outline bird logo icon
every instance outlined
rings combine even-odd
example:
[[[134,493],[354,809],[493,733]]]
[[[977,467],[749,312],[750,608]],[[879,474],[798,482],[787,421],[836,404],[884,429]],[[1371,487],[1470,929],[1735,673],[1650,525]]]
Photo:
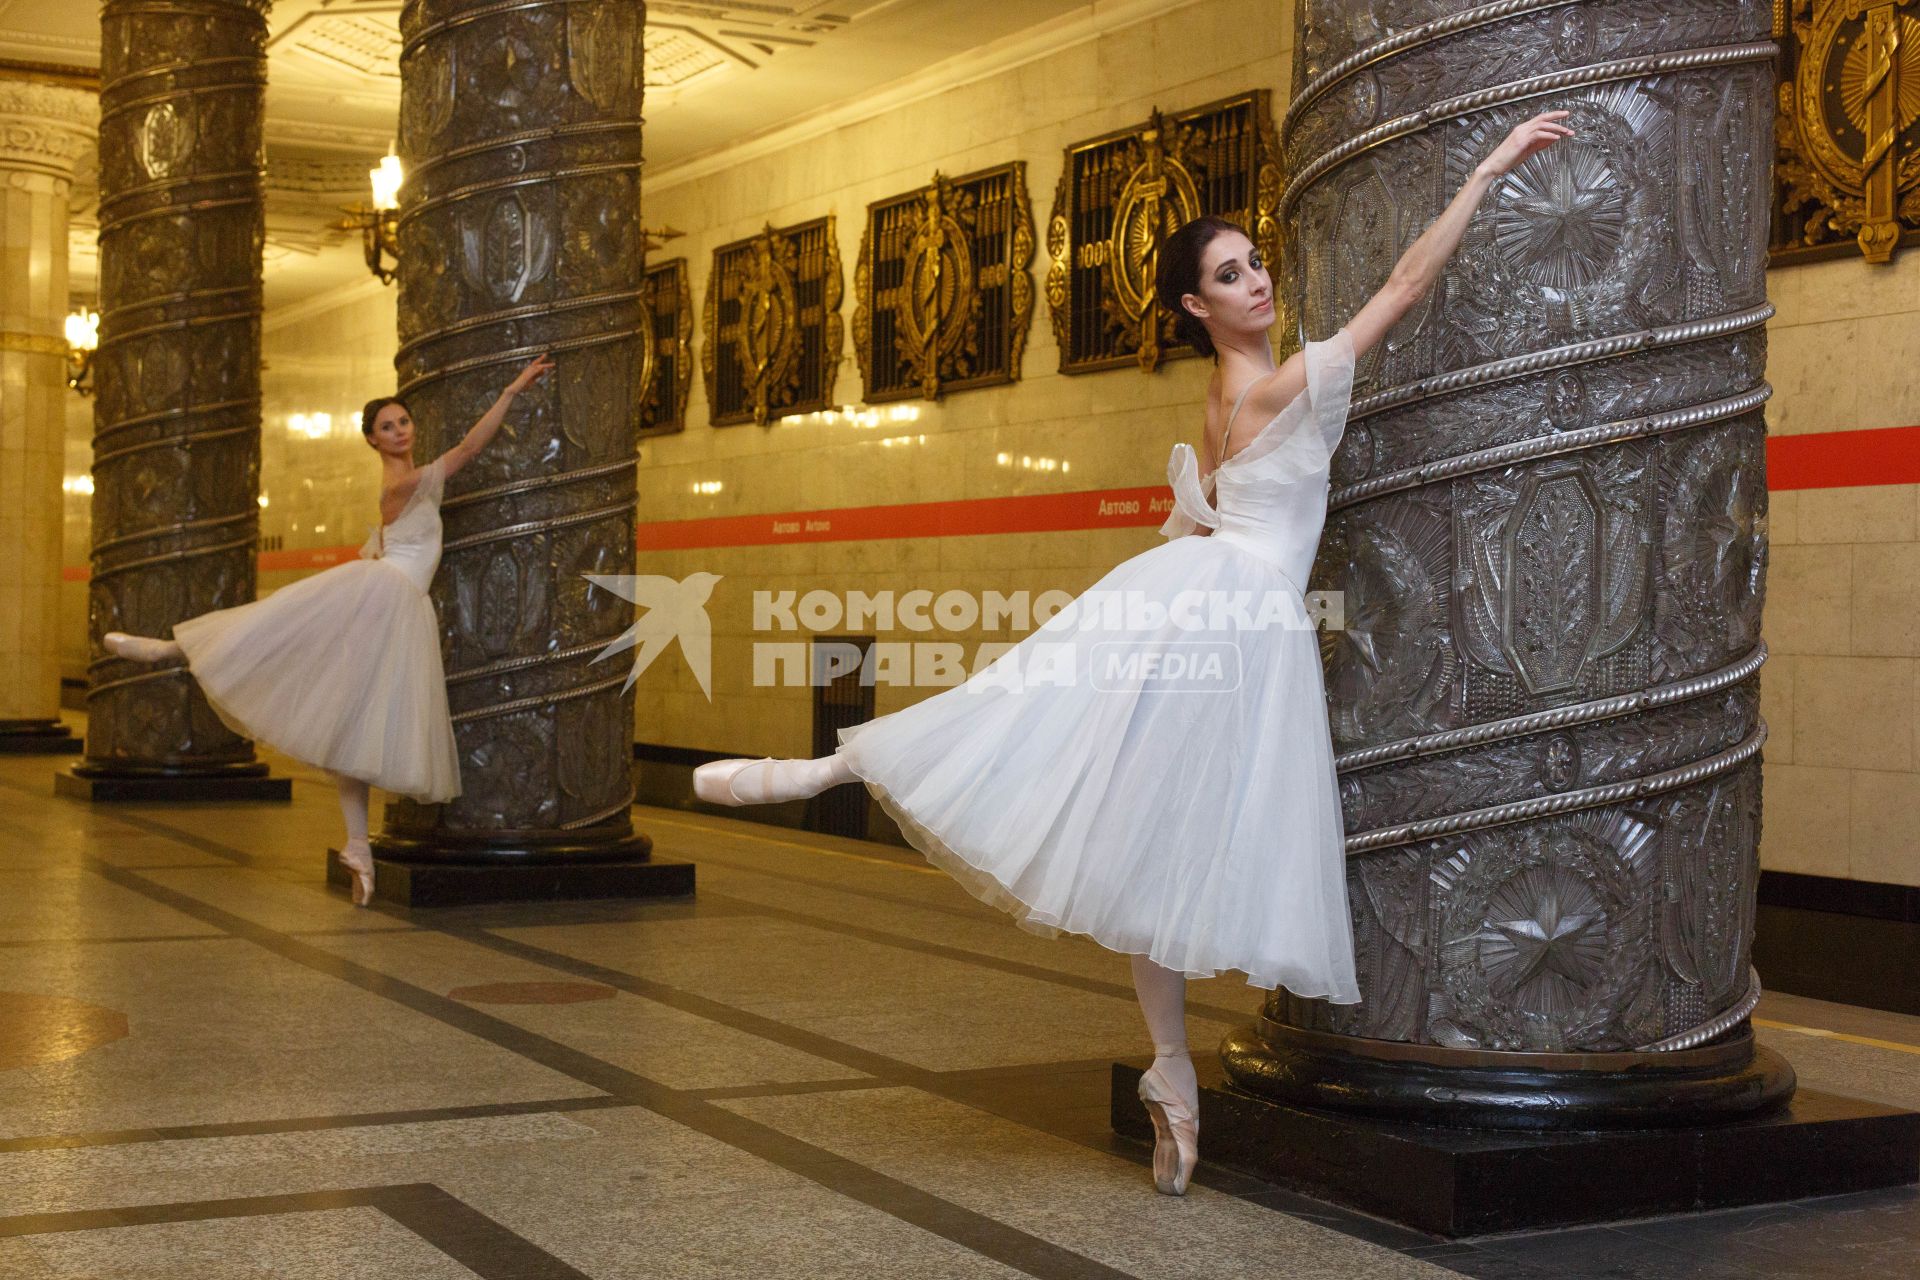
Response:
[[[707,698],[711,703],[711,622],[704,607],[722,576],[700,570],[679,581],[665,575],[583,575],[594,585],[636,605],[636,621],[593,658],[593,663],[631,648],[636,650],[633,665],[622,691],[630,689],[639,676],[676,639],[689,667]]]

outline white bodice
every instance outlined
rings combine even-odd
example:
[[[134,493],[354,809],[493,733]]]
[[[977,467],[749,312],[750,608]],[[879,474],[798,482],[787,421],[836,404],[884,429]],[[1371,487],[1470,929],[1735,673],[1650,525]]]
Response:
[[[1191,534],[1201,525],[1214,529],[1213,539],[1236,545],[1275,564],[1297,588],[1304,590],[1324,525],[1332,454],[1344,432],[1355,368],[1351,336],[1343,328],[1327,341],[1305,344],[1307,387],[1202,482],[1193,448],[1183,443],[1175,445],[1167,469],[1176,504],[1160,532],[1170,538]]]
[[[399,516],[392,522],[376,529],[361,550],[362,559],[375,559],[400,569],[421,593],[427,593],[437,568],[442,549],[442,524],[440,509],[444,480],[443,460],[437,458],[424,469],[416,489]]]

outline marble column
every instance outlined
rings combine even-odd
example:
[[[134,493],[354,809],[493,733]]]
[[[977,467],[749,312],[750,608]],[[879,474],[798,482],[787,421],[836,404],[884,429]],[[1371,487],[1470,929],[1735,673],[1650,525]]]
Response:
[[[452,444],[531,356],[551,352],[556,372],[516,401],[500,437],[450,483],[444,506],[446,541],[434,595],[444,629],[445,668],[461,762],[463,795],[440,807],[395,802],[376,846],[386,890],[414,902],[460,897],[590,896],[691,891],[691,867],[648,863],[649,841],[631,826],[633,704],[625,660],[594,663],[598,652],[632,624],[632,606],[618,594],[590,586],[586,576],[632,574],[642,345],[647,340],[641,223],[642,38],[646,7],[637,0],[551,0],[504,6],[490,0],[417,0],[403,12],[401,155],[408,177],[399,218],[399,388],[420,428],[421,460]]]
[[[265,0],[107,0],[102,12],[100,239],[101,342],[96,362],[90,621],[93,649],[86,759],[61,781],[66,792],[98,799],[145,797],[287,798],[288,780],[268,778],[250,743],[222,724],[183,665],[137,665],[105,655],[98,638],[110,629],[166,637],[177,621],[254,598],[258,516],[260,335],[266,8]]]
[[[57,631],[63,491],[66,354],[64,320],[68,310],[68,199],[76,161],[90,149],[98,112],[96,95],[81,89],[0,76],[0,753],[71,753],[80,745],[60,720]]]
[[[1361,361],[1348,431],[1335,463],[1317,585],[1345,592],[1345,630],[1328,636],[1328,691],[1344,809],[1361,1005],[1338,1007],[1276,993],[1258,1026],[1227,1042],[1227,1067],[1244,1086],[1290,1101],[1449,1124],[1531,1127],[1678,1124],[1769,1109],[1791,1094],[1792,1070],[1755,1041],[1747,1020],[1760,993],[1751,965],[1760,812],[1760,627],[1767,555],[1765,461],[1766,253],[1776,80],[1770,6],[1762,0],[1667,0],[1660,4],[1523,0],[1465,8],[1422,0],[1302,0],[1294,98],[1282,131],[1290,183],[1281,200],[1305,336],[1326,339],[1386,278],[1392,261],[1514,125],[1538,111],[1565,108],[1577,136],[1527,160],[1494,187],[1432,297]]]

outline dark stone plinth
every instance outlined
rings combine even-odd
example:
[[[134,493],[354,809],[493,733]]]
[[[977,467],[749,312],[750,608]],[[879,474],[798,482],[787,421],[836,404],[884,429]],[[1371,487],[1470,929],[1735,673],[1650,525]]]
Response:
[[[516,902],[537,902],[594,899],[633,899],[692,895],[695,890],[695,864],[670,858],[579,863],[535,862],[464,865],[446,862],[421,863],[398,861],[375,856],[375,901],[406,907],[445,907]],[[337,850],[328,849],[327,882],[346,889],[351,879],[338,860]]]
[[[84,740],[73,734],[70,728],[57,719],[44,720],[0,720],[0,755],[61,755],[80,754],[84,749]]]
[[[116,773],[80,765],[55,773],[55,794],[60,797],[98,803],[152,803],[182,801],[223,802],[254,801],[291,801],[291,779],[270,777],[266,765],[205,774]]]
[[[1764,1116],[1698,1128],[1580,1132],[1479,1131],[1435,1128],[1288,1106],[1252,1095],[1229,1083],[1217,1061],[1196,1061],[1201,1071],[1201,1160],[1245,1171],[1299,1192],[1449,1237],[1578,1225],[1780,1202],[1909,1184],[1920,1179],[1920,1114],[1802,1089],[1786,1107]],[[1114,1064],[1111,1122],[1122,1136],[1151,1140],[1151,1124],[1136,1095],[1145,1061]]]

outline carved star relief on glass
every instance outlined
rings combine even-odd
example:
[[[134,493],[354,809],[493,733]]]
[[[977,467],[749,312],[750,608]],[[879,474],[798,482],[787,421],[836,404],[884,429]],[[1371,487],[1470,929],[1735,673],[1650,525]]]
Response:
[[[1162,358],[1192,353],[1173,337],[1172,318],[1155,302],[1153,278],[1159,245],[1179,226],[1203,214],[1226,217],[1246,228],[1269,262],[1278,267],[1281,236],[1275,210],[1281,183],[1267,91],[1258,90],[1167,116],[1156,109],[1146,123],[1068,147],[1049,225],[1048,248],[1052,259],[1046,288],[1063,374],[1134,365],[1151,372]],[[1277,315],[1277,332],[1288,335],[1294,328],[1290,315]],[[1286,308],[1276,289],[1276,307]]]
[[[854,340],[869,403],[912,398],[938,399],[947,392],[1018,381],[1035,292],[1029,270],[1034,250],[1034,230],[1021,161],[950,179],[937,173],[929,186],[870,205],[855,278]]]
[[[833,214],[784,228],[765,227],[760,234],[715,249],[703,313],[702,363],[712,426],[752,422],[765,425],[779,415],[830,408],[844,340],[840,306],[844,289]]]

